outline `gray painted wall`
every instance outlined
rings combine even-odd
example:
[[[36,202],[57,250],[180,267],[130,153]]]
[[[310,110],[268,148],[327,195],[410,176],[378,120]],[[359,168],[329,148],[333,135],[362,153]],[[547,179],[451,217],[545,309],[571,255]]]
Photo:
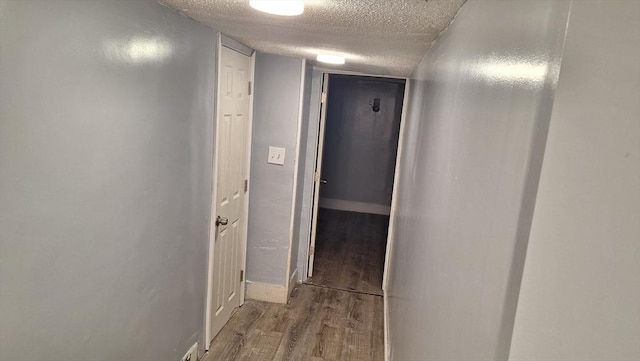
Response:
[[[294,193],[293,179],[297,175],[295,163],[297,155],[297,140],[302,70],[302,60],[283,56],[258,53],[256,57],[254,110],[253,117],[250,193],[247,258],[247,281],[285,286],[288,275],[287,263],[290,255],[292,204]],[[269,145],[286,148],[285,166],[267,164],[268,149]]]
[[[390,206],[396,159],[404,86],[400,81],[339,75],[330,75],[322,169],[322,178],[329,182],[321,188],[321,198],[333,199]],[[380,112],[373,112],[371,103],[374,98],[380,99]]]
[[[216,32],[151,1],[1,1],[0,11],[0,360],[178,360],[195,341],[203,342],[213,134]]]
[[[573,1],[565,48],[546,149],[525,265],[510,355],[511,360],[640,360],[640,45],[640,2],[634,0],[620,1],[581,1]]]
[[[533,0],[516,2],[484,0],[469,0],[462,8],[454,21],[434,44],[412,76],[399,183],[393,242],[387,289],[392,360],[503,360],[507,358],[536,188],[557,77],[569,6],[568,2]]]

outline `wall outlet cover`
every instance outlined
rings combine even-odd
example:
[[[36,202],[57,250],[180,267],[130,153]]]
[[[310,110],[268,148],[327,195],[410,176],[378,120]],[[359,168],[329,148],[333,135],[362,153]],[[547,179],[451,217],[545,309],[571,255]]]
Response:
[[[269,164],[284,165],[285,161],[285,156],[286,150],[285,148],[269,146],[268,162]]]
[[[183,357],[180,361],[197,361],[198,359],[198,343],[196,342],[191,347]]]

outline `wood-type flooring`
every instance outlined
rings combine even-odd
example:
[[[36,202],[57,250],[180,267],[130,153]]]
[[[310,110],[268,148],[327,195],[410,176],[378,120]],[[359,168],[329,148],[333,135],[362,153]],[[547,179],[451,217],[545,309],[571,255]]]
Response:
[[[214,339],[203,361],[285,361],[384,361],[383,312],[383,297],[301,284],[293,291],[289,304],[285,305],[249,300],[237,311]]]
[[[389,216],[341,211],[319,208],[318,225],[313,276],[307,281],[310,283],[335,288],[373,294],[382,295],[382,284],[387,233],[389,221]]]
[[[308,284],[301,284],[294,289],[287,305],[248,300],[237,311],[214,339],[208,353],[204,355],[204,361],[384,361],[382,277],[388,220],[386,216],[320,209],[314,273]]]

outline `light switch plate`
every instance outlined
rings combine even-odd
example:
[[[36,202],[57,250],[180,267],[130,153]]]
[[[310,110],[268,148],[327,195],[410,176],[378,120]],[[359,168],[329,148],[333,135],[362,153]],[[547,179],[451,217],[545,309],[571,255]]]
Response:
[[[286,149],[285,148],[269,146],[268,162],[269,164],[284,165],[285,159],[285,153]]]

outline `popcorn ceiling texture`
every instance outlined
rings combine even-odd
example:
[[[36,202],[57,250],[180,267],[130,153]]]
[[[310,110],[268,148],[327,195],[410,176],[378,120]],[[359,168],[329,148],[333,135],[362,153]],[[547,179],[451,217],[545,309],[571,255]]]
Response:
[[[258,51],[308,59],[315,63],[315,56],[320,51],[345,54],[348,64],[337,67],[337,69],[380,75],[408,76],[419,62],[431,44],[449,24],[465,0],[315,0],[305,1],[305,13],[296,17],[283,17],[262,13],[249,7],[249,0],[158,0],[161,4],[171,7],[196,20],[210,26]]]

